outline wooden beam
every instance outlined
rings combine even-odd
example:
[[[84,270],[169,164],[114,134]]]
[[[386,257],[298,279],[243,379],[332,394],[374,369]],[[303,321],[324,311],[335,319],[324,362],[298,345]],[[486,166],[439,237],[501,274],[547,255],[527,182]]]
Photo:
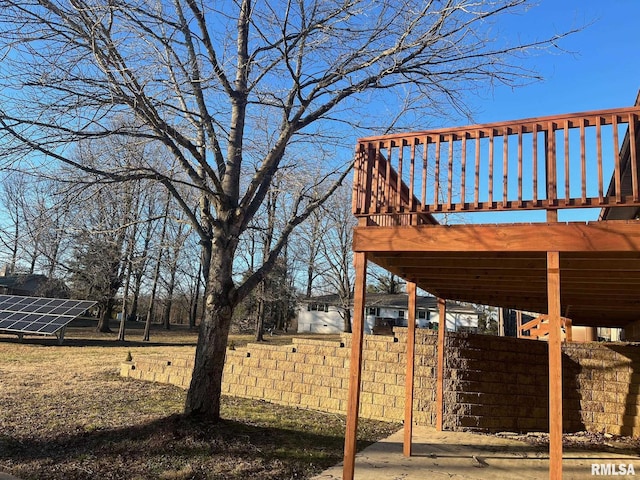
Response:
[[[412,450],[413,403],[414,391],[415,350],[416,314],[416,284],[412,282],[407,282],[406,286],[408,297],[408,319],[407,342],[406,372],[405,387],[404,435],[403,452],[406,457],[410,457]]]
[[[640,221],[605,221],[607,222],[579,223],[472,225],[429,225],[409,227],[358,227],[354,230],[353,247],[355,251],[374,252],[378,251],[471,252],[546,252],[550,251],[565,252],[599,252],[640,251]]]
[[[549,411],[550,453],[549,480],[562,480],[562,385],[561,318],[560,285],[560,269],[559,252],[548,252],[547,256],[548,284],[548,307],[549,329],[548,349],[549,361]]]
[[[410,137],[422,138],[426,136],[438,138],[443,135],[460,135],[470,132],[480,131],[481,138],[487,137],[492,130],[522,125],[522,133],[530,133],[538,130],[540,124],[569,120],[569,128],[577,128],[582,121],[587,126],[595,125],[598,121],[603,125],[609,125],[614,115],[621,116],[640,112],[638,105],[620,108],[572,113],[567,114],[537,117],[515,120],[449,128],[444,128],[421,131],[364,137],[358,139],[358,143],[373,142],[384,140],[403,139]]]
[[[366,253],[354,252],[355,275],[354,296],[354,312],[352,328],[349,383],[347,407],[347,421],[346,426],[343,471],[343,480],[353,480],[354,476],[357,435],[361,381],[363,334],[364,330],[364,311],[365,301],[367,260]]]
[[[436,431],[443,431],[444,399],[444,393],[443,389],[445,362],[445,353],[446,321],[446,299],[438,298],[439,321],[438,328],[437,366],[436,404]]]

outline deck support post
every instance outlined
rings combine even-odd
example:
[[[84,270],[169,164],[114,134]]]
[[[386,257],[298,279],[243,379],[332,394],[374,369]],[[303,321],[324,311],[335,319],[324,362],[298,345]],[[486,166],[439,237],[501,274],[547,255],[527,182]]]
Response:
[[[408,295],[408,318],[407,341],[406,373],[405,384],[405,400],[404,423],[404,431],[403,454],[407,457],[411,457],[412,447],[413,406],[414,388],[415,350],[416,322],[416,284],[412,282],[407,281],[406,287]]]
[[[522,325],[522,311],[517,309],[516,314],[516,337],[518,338],[522,338],[522,329],[521,331]]]
[[[549,415],[550,453],[549,476],[550,480],[562,480],[562,363],[561,340],[561,326],[562,328],[560,293],[560,275],[559,252],[547,252],[547,279],[548,301],[549,335],[548,345],[549,365]]]
[[[436,397],[436,431],[443,431],[444,399],[444,395],[443,384],[444,380],[445,356],[446,317],[446,300],[439,298],[437,299],[439,314],[438,336],[437,353],[437,374]]]
[[[366,253],[360,252],[354,252],[355,275],[354,296],[354,311],[352,328],[348,398],[347,403],[347,421],[346,425],[343,470],[343,480],[353,480],[354,476],[357,435],[361,381],[363,338],[364,326],[364,311],[365,301],[367,260]]]

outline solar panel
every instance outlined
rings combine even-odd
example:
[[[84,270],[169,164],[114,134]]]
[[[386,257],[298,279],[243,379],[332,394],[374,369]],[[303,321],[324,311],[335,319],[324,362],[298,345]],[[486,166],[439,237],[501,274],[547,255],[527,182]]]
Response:
[[[93,301],[60,299],[36,297],[27,297],[7,295],[0,295],[0,331],[15,333],[21,337],[25,334],[56,335],[62,343],[64,336],[64,330],[70,322],[97,303]]]

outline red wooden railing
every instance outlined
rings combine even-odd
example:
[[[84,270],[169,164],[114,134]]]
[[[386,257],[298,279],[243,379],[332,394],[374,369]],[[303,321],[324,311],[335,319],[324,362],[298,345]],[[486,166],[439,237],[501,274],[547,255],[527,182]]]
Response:
[[[640,205],[640,194],[638,182],[638,145],[640,106],[471,126],[360,139],[357,146],[354,178],[353,209],[355,215],[379,219],[387,214],[397,218],[404,215],[424,214],[423,221],[431,224],[430,213],[574,208]]]

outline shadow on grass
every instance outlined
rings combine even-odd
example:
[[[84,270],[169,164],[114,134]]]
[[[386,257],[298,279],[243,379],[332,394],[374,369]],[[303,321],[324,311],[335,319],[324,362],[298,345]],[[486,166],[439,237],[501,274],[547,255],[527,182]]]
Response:
[[[91,478],[153,478],[173,472],[172,478],[244,478],[279,479],[306,478],[342,460],[343,436],[337,433],[321,434],[295,430],[264,427],[231,420],[224,420],[214,423],[174,415],[147,423],[115,429],[90,431],[82,430],[48,438],[15,438],[0,435],[0,461],[11,464],[12,472],[26,479],[86,478],[91,471]],[[358,448],[363,448],[372,442],[363,442]]]

